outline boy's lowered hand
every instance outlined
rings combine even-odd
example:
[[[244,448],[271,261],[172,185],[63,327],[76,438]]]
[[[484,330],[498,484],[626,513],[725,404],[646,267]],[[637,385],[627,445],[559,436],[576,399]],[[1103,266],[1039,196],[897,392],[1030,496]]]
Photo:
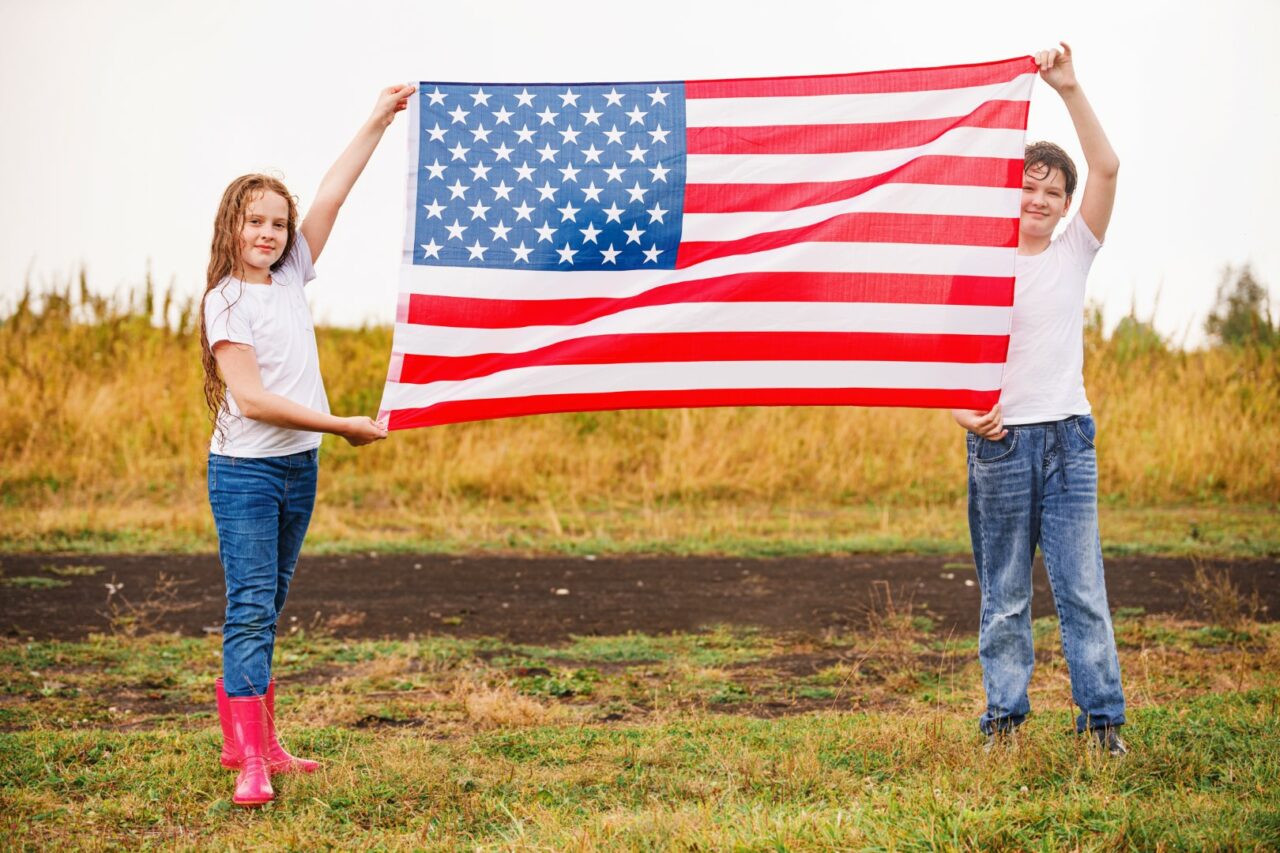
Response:
[[[1001,406],[998,402],[989,412],[985,412],[963,409],[956,409],[952,410],[953,419],[968,431],[988,440],[997,441],[1005,437],[1008,431],[1003,428],[1003,418]]]

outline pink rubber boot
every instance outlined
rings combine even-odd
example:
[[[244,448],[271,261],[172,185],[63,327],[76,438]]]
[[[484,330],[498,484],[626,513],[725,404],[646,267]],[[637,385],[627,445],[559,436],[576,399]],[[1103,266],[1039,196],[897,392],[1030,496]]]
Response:
[[[223,737],[222,753],[220,761],[223,767],[230,769],[239,769],[241,763],[239,753],[236,747],[234,733],[231,720],[228,697],[225,691],[223,678],[219,677],[215,680],[218,714]]]
[[[265,698],[268,729],[268,755],[271,773],[313,773],[321,766],[317,761],[295,757],[288,753],[278,741],[275,725],[275,682],[273,678],[269,683]]]
[[[264,697],[228,697],[229,715],[232,726],[235,748],[241,760],[241,769],[236,781],[233,803],[244,806],[255,806],[270,802],[275,795],[271,785],[267,748],[269,727]]]

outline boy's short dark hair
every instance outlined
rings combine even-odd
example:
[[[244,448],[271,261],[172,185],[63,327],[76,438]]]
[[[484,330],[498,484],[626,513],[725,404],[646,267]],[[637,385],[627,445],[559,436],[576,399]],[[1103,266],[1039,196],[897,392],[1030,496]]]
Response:
[[[1077,184],[1077,171],[1074,163],[1068,154],[1059,146],[1051,142],[1039,141],[1026,145],[1024,157],[1024,174],[1029,173],[1034,167],[1038,173],[1043,166],[1046,178],[1054,169],[1059,171],[1064,175],[1066,196],[1073,197]]]

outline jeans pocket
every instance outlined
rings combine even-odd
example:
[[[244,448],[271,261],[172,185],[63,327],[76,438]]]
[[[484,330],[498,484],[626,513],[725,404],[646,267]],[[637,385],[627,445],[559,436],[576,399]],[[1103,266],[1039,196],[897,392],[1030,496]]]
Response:
[[[1088,448],[1095,449],[1096,431],[1096,425],[1091,416],[1082,416],[1075,419],[1074,426],[1076,432]]]
[[[1019,437],[1019,432],[1011,431],[1002,439],[994,441],[983,438],[975,438],[974,460],[979,464],[989,464],[1001,461],[1011,456],[1015,451]]]

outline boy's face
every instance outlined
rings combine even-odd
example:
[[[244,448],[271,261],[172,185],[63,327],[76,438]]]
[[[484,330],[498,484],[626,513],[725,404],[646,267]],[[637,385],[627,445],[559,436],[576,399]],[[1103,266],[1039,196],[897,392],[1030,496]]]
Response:
[[[1060,170],[1051,168],[1043,164],[1037,164],[1024,171],[1020,219],[1020,231],[1023,236],[1034,238],[1051,237],[1054,230],[1069,208],[1070,200],[1066,193],[1066,177]]]

